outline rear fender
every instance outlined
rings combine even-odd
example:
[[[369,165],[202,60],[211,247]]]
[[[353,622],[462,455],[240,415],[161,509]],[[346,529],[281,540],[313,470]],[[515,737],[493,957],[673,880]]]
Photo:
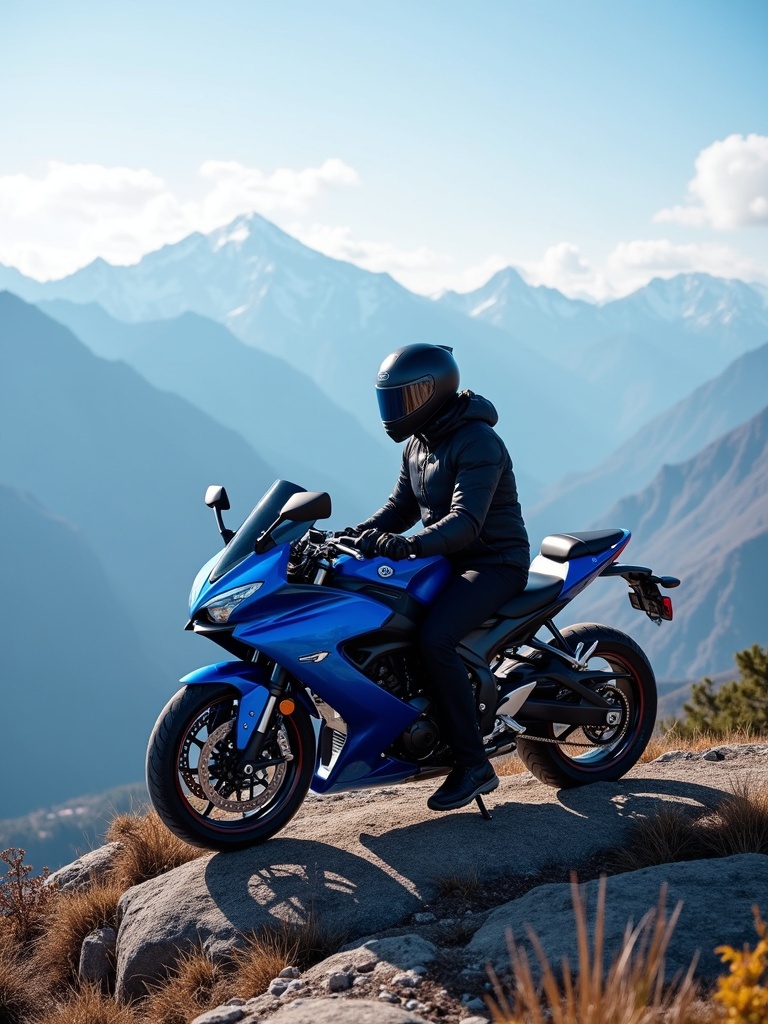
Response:
[[[197,685],[227,684],[238,692],[240,696],[236,727],[236,747],[240,750],[244,749],[253,729],[258,722],[270,696],[270,678],[266,671],[259,666],[244,662],[230,661],[217,663],[200,668],[185,676],[179,681],[186,686]],[[319,717],[314,703],[307,695],[302,687],[296,687],[292,695],[300,701],[311,715]]]

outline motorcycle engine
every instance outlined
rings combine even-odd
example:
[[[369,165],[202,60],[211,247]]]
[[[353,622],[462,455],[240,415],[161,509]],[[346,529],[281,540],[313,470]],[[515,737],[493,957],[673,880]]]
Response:
[[[431,703],[418,689],[419,668],[411,650],[396,650],[382,655],[374,659],[363,668],[366,674],[380,686],[400,699],[408,702],[420,715],[403,731],[392,751],[396,757],[411,761],[420,761],[432,755],[440,743],[440,730],[431,715]]]

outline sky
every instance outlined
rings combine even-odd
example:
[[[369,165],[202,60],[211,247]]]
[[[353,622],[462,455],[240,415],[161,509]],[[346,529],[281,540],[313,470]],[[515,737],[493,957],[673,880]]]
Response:
[[[313,248],[393,277],[423,294],[476,288],[503,266],[515,265],[529,281],[598,301],[628,293],[654,277],[694,270],[768,284],[768,3],[763,0],[480,0],[389,0],[377,3],[347,0],[222,0],[218,3],[133,0],[130,5],[51,0],[25,4],[0,0],[0,261],[41,280],[64,276],[98,256],[122,264],[197,230],[207,231],[256,210]]]

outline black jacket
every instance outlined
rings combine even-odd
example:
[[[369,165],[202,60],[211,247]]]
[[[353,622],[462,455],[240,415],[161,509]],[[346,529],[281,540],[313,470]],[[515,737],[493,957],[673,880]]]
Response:
[[[492,403],[466,390],[459,394],[423,434],[412,437],[405,445],[400,472],[393,493],[383,507],[360,526],[388,532],[403,533],[421,519],[425,529],[418,534],[422,555],[447,554],[455,564],[465,567],[475,564],[507,564],[528,568],[530,560],[529,543],[519,503],[511,459],[503,442],[493,429],[498,417]]]

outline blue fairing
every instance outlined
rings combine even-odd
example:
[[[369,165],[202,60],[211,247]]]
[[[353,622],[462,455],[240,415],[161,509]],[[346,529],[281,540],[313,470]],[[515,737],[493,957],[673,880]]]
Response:
[[[405,590],[422,603],[431,604],[446,585],[451,575],[450,565],[447,560],[441,556],[394,562],[381,558],[359,561],[348,556],[342,556],[337,562],[334,569],[334,575],[343,578],[356,578]]]
[[[227,625],[235,627],[232,635],[287,668],[292,675],[341,715],[347,725],[347,740],[330,773],[317,770],[312,786],[318,792],[355,786],[373,785],[413,776],[418,766],[380,755],[418,715],[418,711],[374,683],[345,658],[340,649],[344,643],[362,634],[381,629],[392,616],[391,608],[364,594],[326,587],[290,585],[287,581],[289,547],[286,543],[263,554],[250,556],[212,584],[201,570],[197,581],[201,589],[191,603],[190,616],[198,615],[205,604],[229,591],[259,581],[262,587],[235,609]],[[183,680],[188,685],[204,682],[229,682],[243,697],[238,717],[237,746],[242,749],[247,741],[249,723],[258,718],[259,701],[266,703],[268,682],[252,664],[227,661],[192,674]],[[341,573],[352,576],[354,569],[364,569],[363,578],[389,584],[391,579],[422,600],[444,586],[451,571],[443,558],[431,558],[396,564],[393,577],[384,577],[378,571],[385,560],[357,562],[346,558]],[[318,653],[323,658],[315,662],[299,660]]]

